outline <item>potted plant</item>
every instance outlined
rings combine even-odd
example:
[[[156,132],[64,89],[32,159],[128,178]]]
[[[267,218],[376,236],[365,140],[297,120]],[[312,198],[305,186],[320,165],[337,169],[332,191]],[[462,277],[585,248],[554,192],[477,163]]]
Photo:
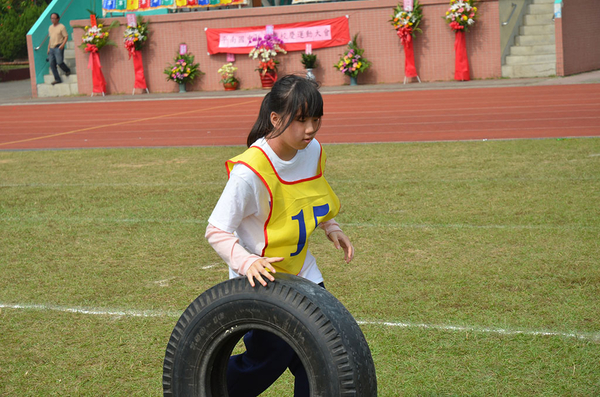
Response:
[[[315,77],[312,71],[316,66],[317,61],[317,57],[316,54],[311,54],[303,53],[301,54],[302,58],[301,61],[304,67],[307,71],[306,78],[310,80],[315,80]]]
[[[358,74],[365,71],[371,64],[371,63],[363,57],[364,49],[359,48],[357,40],[358,38],[358,32],[348,45],[348,49],[340,59],[341,60],[333,66],[350,77],[351,81],[350,85],[357,85],[357,78]]]
[[[277,79],[277,65],[280,63],[274,58],[280,53],[286,54],[288,52],[281,46],[285,43],[274,34],[267,34],[261,38],[254,37],[251,42],[256,42],[255,47],[249,52],[249,57],[253,59],[259,59],[259,66],[256,70],[260,72],[261,77],[261,81],[263,88],[271,88]]]
[[[217,71],[221,76],[220,82],[223,83],[225,91],[235,90],[238,88],[239,82],[237,78],[236,78],[234,74],[239,68],[233,66],[232,62],[225,64]]]
[[[168,65],[164,70],[164,72],[167,76],[167,80],[171,80],[179,84],[179,93],[186,92],[186,84],[192,82],[196,77],[204,74],[199,68],[199,63],[194,63],[195,57],[190,52],[183,54],[178,54],[174,59],[174,65]]]

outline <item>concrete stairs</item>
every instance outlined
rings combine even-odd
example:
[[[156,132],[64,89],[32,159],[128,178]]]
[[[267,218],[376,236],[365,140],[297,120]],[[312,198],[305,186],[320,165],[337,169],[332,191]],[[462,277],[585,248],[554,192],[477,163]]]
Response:
[[[38,97],[57,97],[74,95],[78,95],[78,90],[75,59],[75,51],[77,50],[74,45],[73,41],[68,41],[64,53],[64,62],[71,70],[70,76],[65,76],[63,71],[58,66],[58,70],[61,77],[62,83],[53,86],[50,84],[54,81],[54,77],[50,69],[48,74],[44,76],[44,84],[37,84]]]
[[[527,13],[524,17],[523,24],[520,28],[519,35],[515,37],[515,44],[510,49],[510,54],[506,56],[506,64],[502,66],[502,76],[509,78],[538,77],[544,77],[556,75],[555,25],[553,20],[554,8],[554,0],[533,0],[528,6]]]

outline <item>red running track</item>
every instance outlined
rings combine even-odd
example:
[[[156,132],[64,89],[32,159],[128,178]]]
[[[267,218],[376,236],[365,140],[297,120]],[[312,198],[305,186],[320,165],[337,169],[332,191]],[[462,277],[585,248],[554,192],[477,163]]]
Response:
[[[318,139],[326,143],[430,141],[600,136],[600,84],[522,87],[390,92],[325,95],[325,114]],[[0,107],[0,150],[60,148],[197,146],[228,145],[243,145],[258,112],[261,98],[215,98],[210,99],[110,102],[12,106]]]

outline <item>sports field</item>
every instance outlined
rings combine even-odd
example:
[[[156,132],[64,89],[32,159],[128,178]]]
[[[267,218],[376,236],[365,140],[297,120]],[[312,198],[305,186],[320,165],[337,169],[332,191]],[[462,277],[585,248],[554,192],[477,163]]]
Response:
[[[377,371],[380,396],[600,395],[600,138],[328,145],[328,179],[343,203],[337,219],[356,247],[356,259],[348,265],[320,232],[311,237],[311,249],[320,263],[328,289],[356,316],[370,345]],[[226,181],[224,161],[244,149],[240,146],[200,148],[104,149],[0,152],[0,396],[80,395],[91,396],[161,396],[162,362],[167,341],[180,313],[204,290],[227,278],[227,269],[203,238],[206,221]],[[290,376],[286,376],[264,395],[291,396]]]

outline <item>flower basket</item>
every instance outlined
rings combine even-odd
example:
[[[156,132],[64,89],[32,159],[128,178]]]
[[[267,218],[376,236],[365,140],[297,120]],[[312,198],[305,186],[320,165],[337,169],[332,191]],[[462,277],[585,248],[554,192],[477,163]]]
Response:
[[[468,60],[466,45],[466,39],[465,32],[469,30],[475,23],[477,16],[477,8],[474,0],[451,0],[449,9],[446,13],[445,18],[450,27],[455,33],[455,80],[466,81],[470,81],[470,70]]]
[[[358,46],[358,32],[348,45],[348,49],[340,59],[334,66],[338,70],[352,78],[356,78],[358,74],[364,72],[372,64],[363,56],[364,50]]]
[[[168,66],[164,69],[163,73],[167,75],[167,79],[175,82],[180,85],[180,92],[185,92],[185,84],[193,82],[195,78],[204,74],[199,67],[199,63],[194,63],[195,57],[190,52],[176,55],[174,59],[174,64]]]
[[[239,85],[239,81],[235,76],[235,72],[239,69],[232,64],[234,63],[227,63],[220,68],[217,72],[221,75],[222,79],[219,81],[223,84],[225,91],[232,91],[237,89]]]
[[[134,88],[133,92],[135,93],[135,89],[139,89],[148,91],[144,73],[143,63],[141,50],[148,37],[148,23],[143,20],[142,16],[138,15],[137,18],[137,22],[136,26],[128,26],[124,33],[124,46],[129,55],[129,59],[133,58],[135,78]]]
[[[263,88],[266,89],[271,88],[277,79],[277,65],[280,63],[274,58],[280,53],[286,54],[287,52],[282,46],[284,45],[283,41],[276,36],[276,34],[267,34],[261,38],[253,38],[252,41],[256,43],[253,49],[250,51],[249,56],[253,59],[259,59],[259,66],[256,70],[260,72],[261,82]]]
[[[415,65],[413,40],[416,35],[416,32],[422,32],[422,30],[418,27],[422,18],[422,7],[418,0],[415,0],[412,10],[405,10],[402,4],[398,4],[394,10],[392,18],[389,22],[393,25],[399,38],[404,48],[405,58],[405,83],[407,78],[418,77],[418,74]]]
[[[82,42],[78,47],[90,54],[88,64],[88,68],[92,70],[92,81],[93,85],[92,94],[99,93],[104,94],[106,90],[106,82],[102,70],[99,54],[100,49],[107,45],[117,46],[109,37],[111,28],[119,25],[119,21],[113,21],[107,29],[101,20],[97,19],[95,14],[90,15],[91,26],[85,26],[82,38]]]

